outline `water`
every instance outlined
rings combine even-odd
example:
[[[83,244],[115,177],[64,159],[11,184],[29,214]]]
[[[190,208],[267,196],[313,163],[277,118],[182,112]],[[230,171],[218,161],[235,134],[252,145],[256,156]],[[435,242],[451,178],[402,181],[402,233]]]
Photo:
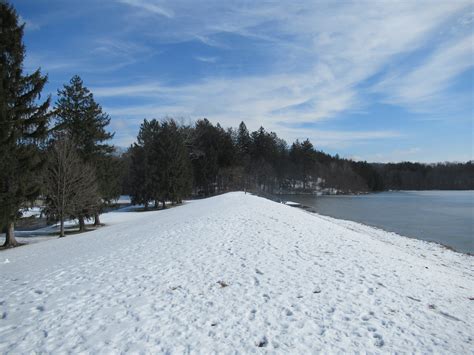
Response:
[[[461,252],[474,253],[474,191],[402,191],[400,192],[385,192],[366,195],[352,196],[322,196],[300,195],[283,195],[282,199],[297,202],[310,207],[316,212],[320,214],[342,219],[350,220],[377,227],[406,236],[428,241],[440,243]]]

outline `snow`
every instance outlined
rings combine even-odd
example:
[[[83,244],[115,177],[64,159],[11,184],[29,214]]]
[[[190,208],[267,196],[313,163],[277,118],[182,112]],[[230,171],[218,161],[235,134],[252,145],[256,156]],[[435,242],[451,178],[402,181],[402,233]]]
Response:
[[[473,349],[473,314],[474,278],[472,257],[454,252],[435,244],[402,237],[356,223],[324,217],[243,193],[231,193],[207,199],[189,202],[183,206],[152,212],[112,212],[101,216],[107,226],[95,231],[42,242],[0,252],[0,353],[61,352],[116,353],[120,352],[147,353],[245,353],[254,352],[289,353],[366,351],[374,353],[403,352],[470,353]]]
[[[33,207],[29,208],[25,208],[21,210],[21,216],[24,218],[33,217],[31,216],[38,217],[41,215],[41,208],[37,207]]]
[[[131,203],[131,199],[130,196],[126,195],[120,195],[119,198],[114,201],[115,203],[120,204],[129,204]]]

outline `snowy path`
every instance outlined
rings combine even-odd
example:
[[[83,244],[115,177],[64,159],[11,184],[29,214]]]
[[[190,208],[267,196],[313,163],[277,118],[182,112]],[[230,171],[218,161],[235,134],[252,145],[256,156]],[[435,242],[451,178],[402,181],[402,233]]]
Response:
[[[231,193],[164,211],[136,213],[109,213],[102,218],[109,226],[96,231],[0,252],[0,353],[51,352],[65,351],[98,353],[117,352],[229,353],[268,352],[296,353],[345,351],[470,353],[474,348],[474,332],[472,326],[474,311],[474,268],[473,257],[455,253],[436,245],[406,238],[355,223],[323,217],[242,193]]]

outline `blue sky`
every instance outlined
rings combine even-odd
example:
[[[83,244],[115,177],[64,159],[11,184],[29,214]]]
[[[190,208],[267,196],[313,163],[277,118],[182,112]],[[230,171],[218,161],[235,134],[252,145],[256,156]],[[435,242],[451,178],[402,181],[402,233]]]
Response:
[[[26,70],[31,71],[39,67],[50,76],[46,91],[52,95],[75,74],[79,74],[112,119],[111,130],[117,132],[113,143],[125,147],[134,141],[141,121],[145,118],[175,117],[187,122],[205,117],[226,127],[237,126],[243,119],[252,131],[262,125],[288,141],[309,138],[318,149],[348,157],[373,161],[465,161],[473,159],[474,83],[474,5],[470,0],[434,1],[265,1],[177,0],[169,1],[147,0],[17,0],[13,2],[26,26],[24,42],[27,47]]]

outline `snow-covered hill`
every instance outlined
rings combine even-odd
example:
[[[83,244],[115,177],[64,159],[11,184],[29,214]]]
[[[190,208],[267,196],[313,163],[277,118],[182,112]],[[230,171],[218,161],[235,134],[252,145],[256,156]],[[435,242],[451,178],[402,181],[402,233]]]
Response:
[[[156,212],[116,212],[103,215],[103,221],[109,225],[96,231],[30,245],[0,252],[0,353],[50,352],[55,353],[63,351],[101,353],[136,352],[155,353],[159,352],[242,353],[255,352],[298,353],[343,351],[468,353],[474,350],[473,340],[474,288],[473,258],[447,250],[437,245],[402,237],[355,223],[320,216],[243,193],[232,193],[208,199],[190,202],[183,206]]]

